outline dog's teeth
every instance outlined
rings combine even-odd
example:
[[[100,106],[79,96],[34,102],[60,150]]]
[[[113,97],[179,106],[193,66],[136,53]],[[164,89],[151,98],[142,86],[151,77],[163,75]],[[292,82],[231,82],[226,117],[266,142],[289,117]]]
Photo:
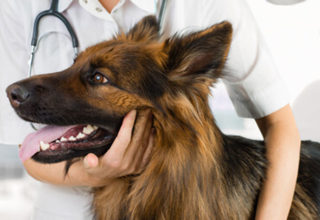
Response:
[[[61,137],[60,141],[63,142],[65,142],[69,139],[64,138],[66,137]]]
[[[46,150],[50,148],[50,144],[46,143],[45,143],[42,141],[40,141],[40,146],[41,150],[45,151]]]
[[[56,140],[55,143],[60,143],[60,140]]]
[[[77,136],[76,139],[81,139],[85,137],[86,135],[80,132]]]
[[[70,141],[75,141],[77,139],[73,136],[72,136],[67,139]]]
[[[91,125],[86,125],[88,126],[84,127],[82,132],[85,134],[89,135],[90,134],[95,130],[93,126]]]

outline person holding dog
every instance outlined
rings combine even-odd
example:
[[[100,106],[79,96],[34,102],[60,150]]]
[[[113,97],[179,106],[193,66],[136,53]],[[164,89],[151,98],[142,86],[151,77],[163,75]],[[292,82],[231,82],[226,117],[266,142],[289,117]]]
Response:
[[[227,19],[233,24],[234,35],[226,67],[229,71],[224,80],[239,116],[255,118],[265,140],[270,165],[267,172],[267,177],[260,195],[255,219],[286,219],[290,208],[296,181],[299,160],[300,140],[291,109],[283,92],[283,85],[272,62],[249,9],[245,1],[241,0],[207,1],[209,0],[183,2],[176,0],[170,0],[167,6],[163,28],[163,36],[169,36],[177,32],[196,30]],[[86,219],[94,218],[88,207],[91,201],[90,193],[81,187],[88,186],[93,187],[106,185],[110,179],[141,173],[147,164],[151,154],[153,141],[151,116],[149,111],[141,112],[132,111],[125,117],[117,137],[109,151],[99,159],[93,154],[89,154],[82,160],[72,165],[68,175],[64,178],[65,162],[49,165],[44,165],[28,159],[24,165],[29,174],[40,181],[60,186],[52,186],[44,192],[57,192],[58,197],[74,202],[73,207],[69,210],[63,209],[56,203],[55,211],[51,205],[50,210],[43,207],[38,207],[34,219],[52,218],[59,219]],[[78,0],[61,0],[58,8],[71,22],[79,36],[81,51],[91,45],[107,39],[119,31],[125,32],[144,16],[154,13],[155,7],[143,1],[127,0]],[[3,26],[0,30],[1,57],[5,67],[5,72],[9,72],[13,75],[1,75],[1,88],[5,88],[9,83],[25,77],[25,73],[28,68],[28,52],[32,23],[36,13],[48,8],[50,1],[31,0],[31,4],[24,1],[15,2],[7,0],[2,2],[0,19]],[[42,23],[43,27],[40,34],[45,44],[39,46],[34,68],[36,74],[58,71],[72,65],[72,48],[68,46],[68,40],[64,36],[66,31],[59,22],[49,18]],[[0,113],[1,125],[5,124],[6,128],[1,127],[0,138],[1,143],[20,144],[27,131],[30,132],[29,125],[17,119],[9,107]],[[1,97],[1,106],[9,106],[5,98]],[[69,198],[62,195],[73,190]],[[61,33],[55,36],[49,35],[53,32]],[[58,59],[47,59],[52,56]]]

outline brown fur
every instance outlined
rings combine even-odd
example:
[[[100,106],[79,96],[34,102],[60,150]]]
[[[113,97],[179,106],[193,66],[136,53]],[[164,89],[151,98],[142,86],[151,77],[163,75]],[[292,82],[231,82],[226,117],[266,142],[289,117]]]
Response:
[[[44,75],[20,82],[25,87],[43,91],[37,94],[38,103],[47,102],[45,114],[39,115],[34,113],[40,108],[34,109],[26,104],[24,108],[16,109],[19,115],[28,120],[35,120],[45,123],[66,124],[71,123],[91,123],[101,126],[111,125],[109,121],[117,117],[117,121],[132,109],[151,109],[154,118],[153,125],[156,131],[154,146],[150,162],[140,175],[115,179],[106,186],[94,189],[94,205],[97,218],[101,220],[184,220],[235,220],[250,219],[254,217],[256,204],[260,188],[265,178],[265,171],[267,164],[263,142],[223,135],[215,124],[208,103],[209,87],[221,76],[232,38],[232,27],[227,21],[201,31],[183,36],[175,36],[164,41],[159,40],[157,23],[153,17],[147,17],[140,22],[126,35],[122,34],[109,41],[94,46],[81,53],[72,67],[62,72],[48,75]],[[297,184],[295,195],[289,219],[319,219],[314,201],[301,183]],[[104,85],[88,82],[95,72],[102,73],[110,81]],[[54,96],[50,96],[50,85],[54,85]],[[63,113],[68,108],[72,109],[72,116]],[[54,98],[63,96],[66,101]],[[51,103],[55,103],[54,108],[48,108]],[[303,173],[299,176],[309,176]],[[61,106],[57,105],[61,101]]]
[[[186,57],[182,54],[175,54],[175,59],[180,65],[168,74],[171,81],[178,84],[177,89],[174,93],[166,92],[158,101],[161,108],[160,112],[150,105],[153,109],[154,123],[156,130],[156,137],[154,149],[150,163],[138,177],[129,177],[118,179],[104,187],[95,190],[95,196],[94,203],[99,219],[124,219],[141,220],[160,219],[164,220],[173,219],[201,219],[206,220],[219,219],[248,219],[252,217],[253,200],[248,201],[240,186],[232,191],[228,186],[229,177],[223,175],[224,162],[222,161],[223,147],[223,141],[220,133],[215,124],[206,100],[209,93],[209,86],[216,80],[200,76],[187,88],[179,88],[186,85],[184,80],[190,80],[189,73],[197,70],[205,58],[202,54],[196,52]],[[292,210],[289,219],[316,219],[314,205],[298,184]],[[221,48],[223,56],[214,72],[216,79],[220,74],[231,42],[231,26],[227,23],[222,23],[199,33],[187,37],[181,41],[179,46],[184,49],[189,42],[207,35],[218,29],[228,29],[228,35],[223,35],[226,47]],[[161,65],[166,57],[151,43],[157,64]],[[163,47],[168,55],[172,49],[169,40]],[[143,47],[145,53],[149,53],[148,47]],[[260,182],[255,182],[256,187],[260,187]],[[131,98],[132,98],[133,94],[126,94]],[[252,181],[250,178],[242,181]],[[125,106],[128,110],[133,108]],[[143,35],[148,37],[148,32]],[[122,35],[121,40],[126,39]],[[130,36],[129,40],[133,40]],[[148,41],[145,37],[144,41]]]

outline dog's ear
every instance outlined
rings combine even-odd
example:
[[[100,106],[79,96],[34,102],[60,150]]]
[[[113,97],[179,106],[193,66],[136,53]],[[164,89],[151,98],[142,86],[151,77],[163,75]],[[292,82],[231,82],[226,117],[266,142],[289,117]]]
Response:
[[[128,32],[127,37],[128,40],[141,41],[147,42],[148,41],[155,41],[159,39],[159,31],[160,27],[157,20],[155,16],[146,16],[141,20]]]
[[[191,80],[199,76],[201,77],[218,78],[227,57],[232,37],[232,27],[230,23],[226,22],[223,22],[212,26],[202,31],[183,36],[176,36],[165,41],[164,50],[168,55],[167,66],[168,73],[171,80]]]

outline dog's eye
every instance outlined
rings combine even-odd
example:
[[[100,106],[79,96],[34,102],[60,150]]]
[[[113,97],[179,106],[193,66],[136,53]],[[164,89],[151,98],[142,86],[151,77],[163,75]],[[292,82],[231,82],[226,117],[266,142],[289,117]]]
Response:
[[[90,81],[93,83],[98,84],[104,84],[108,82],[108,80],[102,73],[98,72],[94,72],[94,74],[90,77]]]

